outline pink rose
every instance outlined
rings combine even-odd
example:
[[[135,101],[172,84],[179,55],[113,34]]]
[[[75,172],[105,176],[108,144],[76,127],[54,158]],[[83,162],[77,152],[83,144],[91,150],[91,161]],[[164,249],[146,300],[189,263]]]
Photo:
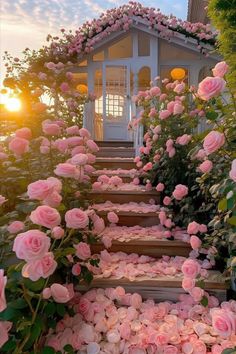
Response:
[[[76,125],[72,126],[71,126],[67,128],[66,129],[67,134],[71,135],[75,135],[79,134],[79,127]]]
[[[62,177],[69,178],[75,178],[77,175],[78,171],[75,165],[68,163],[59,163],[54,171],[55,174]]]
[[[234,334],[235,334],[236,328],[236,316],[234,312],[227,310],[222,309],[218,309],[214,308],[216,309],[211,309],[210,312],[212,319],[212,323],[213,329],[217,332],[220,337],[225,338],[229,337]]]
[[[15,131],[15,136],[19,138],[24,138],[22,139],[30,140],[32,138],[32,134],[31,129],[30,129],[26,127],[19,129]]]
[[[52,136],[56,136],[61,134],[61,129],[59,125],[55,123],[43,123],[42,125],[42,129],[44,133],[44,134]]]
[[[42,200],[48,197],[48,196],[53,190],[53,186],[47,181],[49,180],[39,180],[35,182],[29,184],[27,188],[27,193],[30,199]]]
[[[184,185],[180,184],[175,186],[175,189],[172,194],[176,200],[182,200],[184,196],[185,197],[188,193],[188,187]]]
[[[107,218],[110,223],[118,223],[119,219],[119,218],[115,212],[110,212],[107,214]]]
[[[86,154],[80,153],[75,155],[70,159],[70,160],[73,165],[80,165],[78,166],[86,165],[88,161],[88,156]]]
[[[79,303],[78,306],[79,313],[83,314],[82,315],[86,314],[89,310],[91,306],[91,302],[87,299],[85,298],[81,298]]]
[[[156,189],[158,192],[162,192],[164,190],[165,186],[163,183],[158,183],[157,187],[156,185]]]
[[[197,236],[193,235],[190,238],[190,244],[192,248],[192,249],[197,250],[201,247],[202,243],[202,242]]]
[[[164,196],[163,203],[163,204],[167,206],[171,204],[171,198],[167,196],[165,198]]]
[[[0,312],[4,311],[7,307],[5,295],[5,289],[7,281],[7,277],[5,276],[4,275],[4,270],[2,269],[0,269]]]
[[[81,209],[77,208],[74,208],[66,212],[65,217],[66,225],[68,228],[79,229],[83,229],[87,227],[89,223],[89,219],[87,213],[85,212]]]
[[[81,128],[79,131],[79,133],[81,137],[85,137],[89,138],[91,136],[89,132],[86,128]]]
[[[168,110],[163,110],[159,112],[159,118],[162,120],[167,119],[171,114],[172,113]]]
[[[147,164],[143,166],[143,171],[145,171],[146,172],[151,170],[152,168],[153,167],[151,162],[148,162]]]
[[[182,114],[184,110],[184,106],[180,103],[176,103],[174,104],[173,113],[174,115],[181,114]]]
[[[204,295],[204,290],[199,287],[195,287],[191,289],[190,292],[189,292],[192,297],[193,297],[194,301],[199,302],[200,302],[202,298]]]
[[[49,207],[57,208],[60,204],[62,200],[62,196],[58,193],[55,191],[53,191],[48,197],[43,200],[43,204],[46,205],[51,206]]]
[[[29,151],[29,141],[25,139],[17,137],[16,137],[12,139],[9,144],[9,150],[10,150],[17,156],[19,156]]]
[[[176,143],[183,146],[188,144],[191,140],[192,136],[187,134],[185,134],[181,136],[176,139]]]
[[[155,86],[151,88],[149,92],[150,92],[151,96],[159,96],[161,93],[161,91],[159,87],[157,86]]]
[[[55,283],[50,286],[51,294],[55,302],[60,303],[67,303],[69,300],[70,302],[70,297],[69,290],[64,286],[60,284],[56,283]]]
[[[201,268],[199,264],[196,260],[191,259],[188,259],[183,263],[182,267],[182,271],[185,277],[194,278],[200,273]]]
[[[51,229],[59,225],[61,221],[61,217],[58,211],[55,209],[49,206],[45,205],[41,206],[38,206],[35,210],[31,212],[30,216],[30,220],[35,224],[43,226]]]
[[[139,309],[141,307],[142,303],[142,297],[137,293],[135,293],[131,295],[131,306],[137,309]]]
[[[12,326],[12,322],[6,321],[2,321],[1,319],[0,324],[0,348],[2,348],[5,343],[9,340],[9,337],[8,333],[10,330]]]
[[[206,153],[208,155],[216,151],[221,147],[223,146],[225,142],[225,138],[224,134],[217,131],[211,131],[204,139],[204,141],[203,146]]]
[[[97,152],[99,151],[99,147],[98,146],[94,141],[90,139],[91,140],[87,140],[86,144],[89,149],[93,152]]]
[[[198,166],[198,169],[203,173],[207,173],[211,171],[213,167],[213,165],[212,161],[208,160],[206,160]]]
[[[188,234],[197,234],[199,231],[199,224],[197,222],[193,221],[194,222],[189,223],[187,229]]]
[[[79,263],[77,263],[73,265],[72,270],[72,274],[75,276],[79,276],[81,273],[81,267]]]
[[[38,230],[29,230],[29,231],[17,235],[14,241],[13,246],[13,250],[16,254],[17,258],[22,259],[28,262],[40,259],[48,252],[50,245],[50,238],[44,233]]]
[[[68,92],[70,89],[69,85],[67,84],[69,83],[63,82],[60,86],[61,91],[64,93]]]
[[[203,160],[206,156],[206,151],[205,153],[204,149],[200,149],[195,156],[195,158],[199,160]]]
[[[111,185],[118,186],[122,185],[123,181],[122,180],[119,176],[112,176],[110,179],[109,184]]]
[[[23,222],[19,221],[14,221],[8,225],[7,230],[10,233],[17,233],[23,230],[25,226]]]
[[[227,62],[224,61],[217,63],[213,69],[212,68],[213,76],[215,77],[219,77],[223,78],[228,71],[229,67],[226,63]]]
[[[232,162],[231,169],[229,173],[230,178],[235,182],[236,182],[236,160],[235,158]]]
[[[52,233],[51,233],[53,238],[56,239],[61,239],[63,238],[65,233],[64,230],[65,229],[60,228],[62,227],[57,226],[52,229]]]
[[[85,260],[91,257],[91,252],[90,247],[87,243],[83,242],[79,242],[81,243],[74,245],[74,247],[76,250],[76,256],[82,260]]]
[[[54,260],[54,256],[52,252],[47,252],[41,259],[35,260],[25,264],[22,269],[22,276],[28,278],[33,281],[38,281],[41,277],[45,279],[49,277],[49,276],[53,274],[57,266],[57,262]]]
[[[99,217],[94,220],[93,221],[93,232],[96,234],[100,234],[105,228],[105,224],[103,219]]]
[[[184,277],[182,281],[182,287],[185,291],[189,291],[195,287],[195,279],[187,277]]]
[[[178,94],[182,93],[185,89],[185,83],[182,82],[182,83],[176,85],[174,89],[174,93],[175,92]]]
[[[199,85],[197,93],[199,97],[203,100],[207,101],[214,97],[218,96],[218,95],[224,91],[226,84],[225,80],[219,77],[206,77],[203,81],[199,83]]]

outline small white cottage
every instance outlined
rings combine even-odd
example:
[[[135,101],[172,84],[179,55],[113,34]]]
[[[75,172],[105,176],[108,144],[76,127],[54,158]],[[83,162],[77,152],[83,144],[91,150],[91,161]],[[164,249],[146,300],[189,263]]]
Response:
[[[129,141],[135,138],[127,130],[128,123],[135,114],[135,106],[131,98],[141,90],[148,88],[152,80],[158,76],[162,78],[170,78],[174,68],[184,68],[184,80],[191,85],[195,85],[205,77],[218,59],[212,51],[216,33],[212,32],[211,26],[200,23],[193,24],[189,22],[179,20],[172,16],[168,17],[162,14],[157,10],[143,7],[141,4],[131,3],[120,8],[111,10],[101,15],[99,19],[87,24],[88,31],[93,27],[93,33],[88,40],[88,50],[79,54],[79,61],[74,74],[78,81],[79,88],[96,94],[96,100],[88,104],[85,111],[84,124],[91,132],[95,140],[117,141]],[[94,37],[94,28],[97,32]]]

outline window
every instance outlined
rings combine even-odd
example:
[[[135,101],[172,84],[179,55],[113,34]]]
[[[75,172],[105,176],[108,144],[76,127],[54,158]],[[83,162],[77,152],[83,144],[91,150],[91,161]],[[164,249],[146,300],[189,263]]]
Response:
[[[81,67],[87,66],[88,62],[87,64],[87,60],[85,60],[79,63],[80,68]]]
[[[108,58],[111,59],[115,59],[128,58],[133,56],[132,35],[129,35],[112,45],[108,48]]]
[[[143,32],[139,32],[138,35],[138,56],[150,56],[150,39],[149,35]]]
[[[139,70],[138,77],[138,89],[139,91],[143,91],[147,90],[150,86],[151,76],[151,72],[149,67],[143,67]]]

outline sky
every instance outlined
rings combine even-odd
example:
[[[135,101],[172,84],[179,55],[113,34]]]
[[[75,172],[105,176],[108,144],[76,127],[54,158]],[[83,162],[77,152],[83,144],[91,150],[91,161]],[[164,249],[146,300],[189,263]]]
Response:
[[[73,30],[77,28],[84,22],[95,17],[98,17],[100,13],[107,9],[119,6],[129,1],[122,0],[0,0],[0,82],[5,75],[4,64],[2,58],[3,53],[7,50],[14,56],[20,56],[20,54],[27,46],[31,49],[39,49],[45,42],[46,35],[50,33],[54,35],[59,33],[61,28],[71,29]],[[141,0],[143,5],[158,8],[165,14],[173,14],[179,18],[186,19],[187,15],[187,0],[178,0],[178,3],[174,0]]]

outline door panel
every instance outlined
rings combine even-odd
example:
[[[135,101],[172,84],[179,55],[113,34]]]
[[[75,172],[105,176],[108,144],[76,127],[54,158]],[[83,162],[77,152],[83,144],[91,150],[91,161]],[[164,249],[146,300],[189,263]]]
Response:
[[[130,118],[130,71],[128,65],[108,65],[104,64],[103,73],[104,84],[103,89],[103,120],[104,140],[127,140],[128,138],[127,126]]]

